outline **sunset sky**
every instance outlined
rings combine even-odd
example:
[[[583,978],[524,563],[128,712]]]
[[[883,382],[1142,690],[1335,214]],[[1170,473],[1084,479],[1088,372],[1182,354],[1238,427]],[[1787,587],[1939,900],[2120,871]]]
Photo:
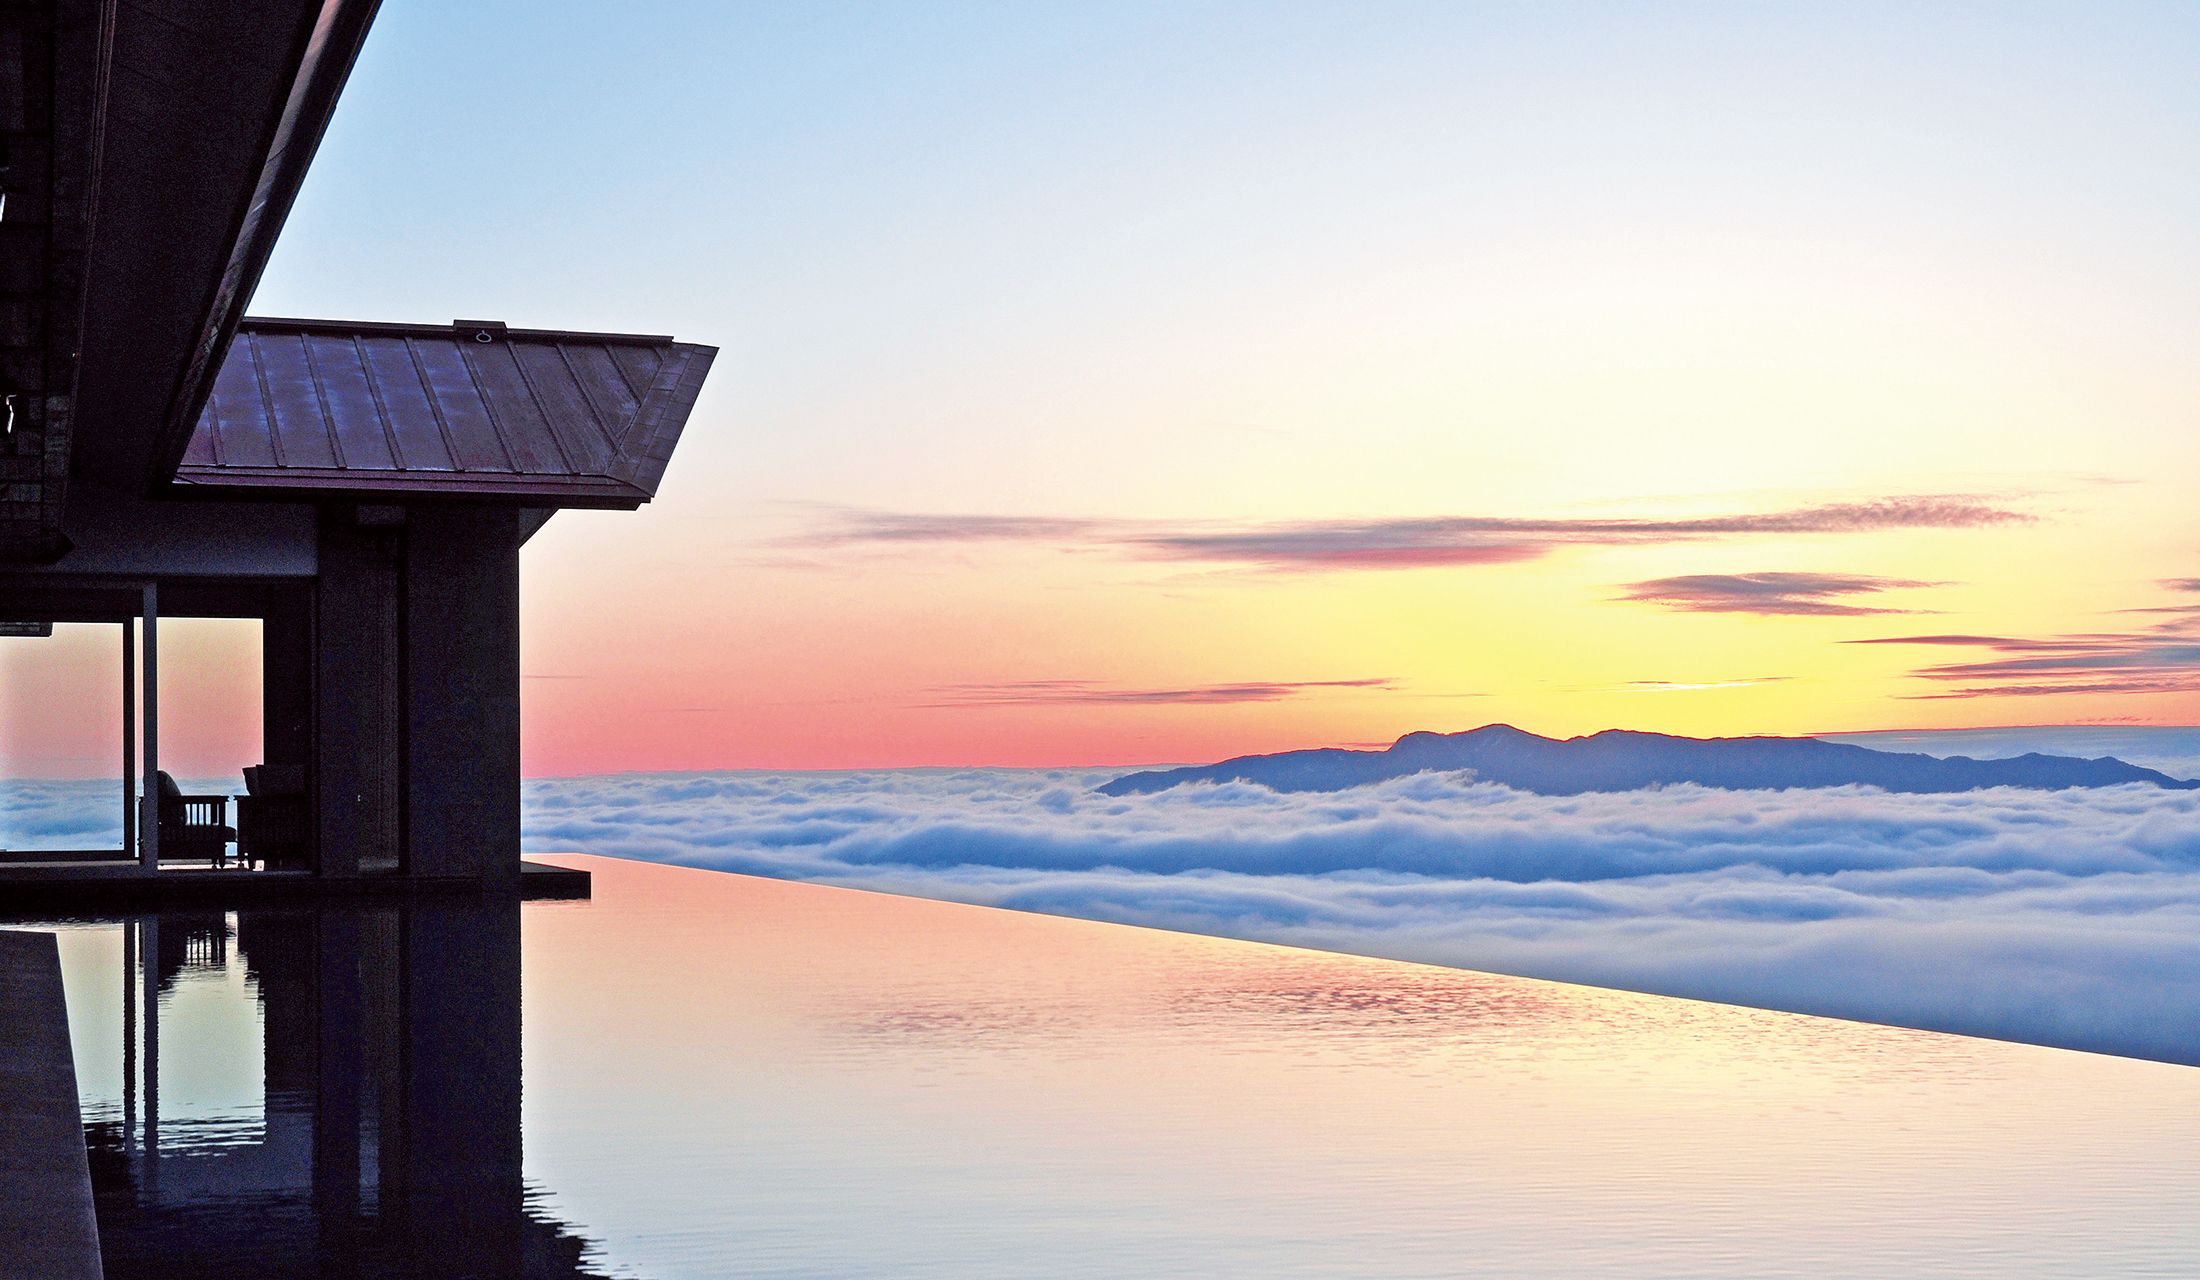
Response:
[[[433,4],[388,0],[252,309],[261,314],[636,330],[723,348],[659,501],[638,513],[562,513],[525,551],[527,771],[536,775],[667,768],[1162,762],[1508,722],[1555,735],[1619,726],[1711,734],[2075,722],[2200,723],[2200,79],[2200,11],[2186,5],[760,5]],[[165,746],[230,772],[237,731],[177,721]],[[208,631],[209,666],[252,638]]]

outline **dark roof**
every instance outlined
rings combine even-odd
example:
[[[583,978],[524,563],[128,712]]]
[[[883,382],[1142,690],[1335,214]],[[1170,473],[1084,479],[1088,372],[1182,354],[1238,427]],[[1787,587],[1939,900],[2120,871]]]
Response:
[[[0,240],[0,389],[9,394],[11,431],[0,439],[0,561],[50,562],[68,549],[61,531],[76,479],[136,495],[164,487],[180,458],[222,350],[257,280],[375,11],[377,0],[194,0],[190,3],[50,1],[0,4],[0,183],[8,203]]]
[[[501,498],[530,506],[634,506],[653,498],[716,350],[663,337],[512,329],[491,321],[432,326],[247,318],[236,333],[175,478],[181,488]]]
[[[178,463],[223,352],[257,282],[369,28],[379,0],[226,0],[222,3],[62,5],[94,52],[80,76],[106,90],[98,109],[96,193],[84,274],[81,343],[72,470],[111,486],[145,493],[165,483]]]

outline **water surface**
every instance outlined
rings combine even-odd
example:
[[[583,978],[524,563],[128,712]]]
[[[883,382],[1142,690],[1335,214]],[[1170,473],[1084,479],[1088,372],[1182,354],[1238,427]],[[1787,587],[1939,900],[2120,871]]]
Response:
[[[2175,1066],[669,867],[570,857],[597,874],[594,901],[506,906],[443,904],[229,914],[73,925],[64,952],[107,1251],[116,1275],[1113,1276],[2183,1276],[2198,1270],[2200,1072]],[[147,1098],[147,985],[158,1001],[156,1099]]]

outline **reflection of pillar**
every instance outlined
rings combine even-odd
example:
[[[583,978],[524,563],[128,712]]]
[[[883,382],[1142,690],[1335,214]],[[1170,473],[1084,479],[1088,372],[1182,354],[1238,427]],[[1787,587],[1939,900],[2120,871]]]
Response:
[[[141,916],[139,957],[142,982],[144,1055],[143,1059],[144,1107],[142,1187],[148,1200],[158,1200],[159,1127],[159,921],[156,915]]]
[[[138,921],[126,920],[122,926],[123,954],[122,978],[123,1034],[122,1044],[123,1054],[122,1081],[124,1110],[122,1138],[126,1152],[136,1139],[137,1103],[137,1061]]]
[[[261,1140],[179,1154],[161,1185],[158,994],[162,975],[206,958],[178,943],[204,936],[189,914],[133,920],[124,932],[125,987],[124,1098],[129,1160],[94,1163],[117,1274],[167,1274],[175,1248],[188,1246],[192,1274],[360,1276],[364,1273],[512,1278],[528,1274],[587,1275],[566,1250],[572,1237],[527,1214],[521,1163],[520,907],[514,894],[415,898],[236,912],[234,941],[259,1002],[266,1124]],[[530,1247],[543,1267],[527,1271]]]
[[[311,966],[316,978],[313,1008],[317,1014],[313,1146],[313,1197],[323,1244],[341,1250],[341,1242],[349,1238],[361,1216],[361,1111],[363,1051],[359,987],[362,964],[386,959],[362,957],[360,950],[360,912],[340,910],[318,912],[314,919],[316,950]]]
[[[409,911],[402,941],[404,985],[402,1005],[404,1142],[396,1177],[384,1168],[383,1204],[395,1198],[420,1272],[507,1276],[520,1272],[523,1186],[521,1170],[519,920],[517,901],[492,899],[467,903],[419,903]]]
[[[382,1182],[385,1176],[402,1177],[405,1132],[403,1075],[405,1046],[403,1036],[404,979],[400,959],[406,923],[405,913],[396,908],[362,913],[358,919],[361,961],[359,968],[362,1036],[361,1053],[366,1087],[361,1091],[362,1130],[375,1136],[374,1144],[362,1152],[362,1201],[378,1214],[383,1204]]]

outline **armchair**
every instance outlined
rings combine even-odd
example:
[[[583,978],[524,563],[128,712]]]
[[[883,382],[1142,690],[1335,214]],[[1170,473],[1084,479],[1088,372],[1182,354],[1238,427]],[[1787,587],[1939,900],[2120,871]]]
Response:
[[[159,853],[164,860],[207,857],[212,866],[219,867],[225,864],[228,844],[237,838],[237,830],[227,824],[228,796],[215,794],[184,795],[166,770],[157,771]]]
[[[302,766],[260,765],[243,769],[248,794],[238,798],[238,858],[249,869],[256,861],[270,868],[305,865],[308,845],[308,815],[305,771]]]

